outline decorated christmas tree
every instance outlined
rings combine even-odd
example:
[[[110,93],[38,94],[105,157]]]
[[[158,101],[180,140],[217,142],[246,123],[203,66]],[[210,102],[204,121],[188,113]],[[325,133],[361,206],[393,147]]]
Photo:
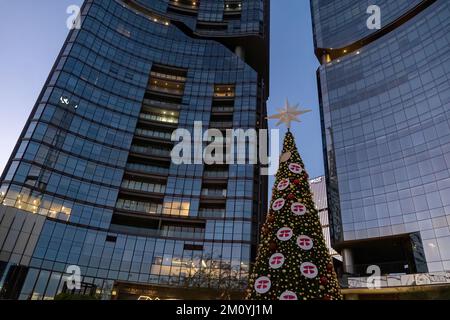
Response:
[[[328,249],[325,242],[318,214],[312,199],[307,173],[302,160],[296,147],[293,135],[289,130],[291,121],[298,121],[297,116],[306,112],[291,108],[287,101],[285,110],[279,110],[280,114],[270,117],[280,119],[279,123],[283,122],[287,123],[288,131],[285,137],[283,149],[273,191],[270,209],[261,231],[261,242],[258,249],[257,258],[250,275],[246,299],[255,300],[342,300],[339,285]]]

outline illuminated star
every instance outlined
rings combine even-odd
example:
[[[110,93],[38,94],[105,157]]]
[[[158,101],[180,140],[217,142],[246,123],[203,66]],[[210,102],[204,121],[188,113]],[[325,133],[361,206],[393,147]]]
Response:
[[[313,111],[308,109],[302,110],[299,109],[299,105],[291,106],[289,102],[287,98],[286,101],[284,108],[280,108],[276,110],[280,113],[267,117],[267,119],[279,119],[279,120],[276,124],[277,127],[284,122],[289,130],[291,127],[291,122],[302,122],[298,119],[300,115]]]

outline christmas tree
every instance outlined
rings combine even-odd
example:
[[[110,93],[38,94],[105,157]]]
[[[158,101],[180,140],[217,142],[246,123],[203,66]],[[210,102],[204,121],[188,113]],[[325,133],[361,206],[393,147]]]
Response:
[[[293,135],[289,130],[285,136],[283,149],[273,191],[270,209],[261,231],[261,240],[256,261],[249,279],[249,285],[246,298],[254,300],[309,300],[313,299],[334,300],[342,299],[339,285],[328,249],[325,242],[318,214],[312,199],[308,178],[303,162],[296,147]],[[281,122],[288,122],[295,121],[299,111],[293,114],[287,103],[285,112],[278,116]]]

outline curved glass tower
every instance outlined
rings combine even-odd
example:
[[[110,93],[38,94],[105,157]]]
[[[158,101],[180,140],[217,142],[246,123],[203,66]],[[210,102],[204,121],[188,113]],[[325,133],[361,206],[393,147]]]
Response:
[[[58,294],[70,291],[107,298],[205,298],[217,296],[215,288],[228,286],[237,291],[243,288],[254,252],[259,224],[266,206],[266,181],[256,165],[173,165],[170,157],[172,132],[179,127],[193,131],[194,121],[202,121],[203,129],[266,128],[266,101],[268,97],[268,60],[269,0],[217,0],[212,1],[164,0],[86,0],[81,11],[81,28],[71,31],[41,93],[1,179],[0,196],[0,298],[19,299],[51,299]],[[66,281],[69,270],[80,270],[80,286],[73,289]],[[193,286],[205,288],[192,294],[185,289]]]
[[[344,273],[350,276],[365,276],[367,265],[380,265],[382,275],[444,272],[450,270],[450,43],[450,3],[444,0],[430,1],[376,1],[380,9],[382,25],[380,30],[371,30],[366,26],[368,1],[329,1],[311,0],[317,58],[322,62],[318,72],[328,190],[328,198],[334,246],[345,257]]]

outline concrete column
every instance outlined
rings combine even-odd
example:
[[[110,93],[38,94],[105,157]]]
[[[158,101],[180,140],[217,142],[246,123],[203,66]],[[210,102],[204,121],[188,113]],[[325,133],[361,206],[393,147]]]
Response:
[[[354,272],[354,265],[353,254],[351,250],[352,249],[346,248],[341,250],[341,254],[343,258],[343,264],[344,272],[347,273],[353,274]]]
[[[245,49],[241,46],[237,46],[235,49],[235,54],[241,58],[241,59],[245,61]]]

